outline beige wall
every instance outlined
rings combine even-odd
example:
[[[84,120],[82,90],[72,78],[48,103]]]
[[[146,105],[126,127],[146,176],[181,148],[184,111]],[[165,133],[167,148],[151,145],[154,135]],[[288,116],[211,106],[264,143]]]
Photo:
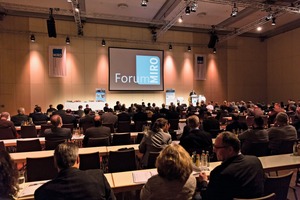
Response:
[[[267,44],[267,58],[268,56],[267,72],[268,100],[277,102],[282,101],[287,102],[288,99],[299,100],[300,98],[300,40],[299,36],[300,32],[299,27],[298,29],[281,34],[268,40]]]
[[[266,70],[267,62],[266,55],[266,43],[261,43],[258,39],[244,38],[239,37],[219,46],[217,54],[212,54],[210,49],[206,47],[210,35],[197,33],[172,31],[168,31],[155,43],[151,43],[151,35],[148,29],[97,24],[84,24],[84,36],[80,37],[76,36],[76,27],[74,22],[56,20],[57,38],[48,38],[46,23],[44,19],[12,17],[8,16],[0,23],[0,52],[0,111],[6,110],[12,113],[20,106],[24,106],[29,113],[36,103],[41,105],[44,111],[50,103],[54,105],[70,100],[95,100],[95,88],[105,88],[107,92],[107,101],[112,107],[117,99],[128,105],[133,102],[139,103],[143,102],[156,102],[158,106],[165,101],[165,92],[115,92],[108,91],[108,46],[133,48],[156,49],[165,50],[164,69],[165,89],[175,88],[177,97],[184,97],[186,103],[190,89],[194,88],[198,94],[204,94],[208,99],[220,102],[226,99],[233,100],[249,100],[266,101],[267,97]],[[48,45],[65,45],[65,39],[68,34],[72,43],[66,46],[67,50],[67,76],[63,78],[49,78],[48,73]],[[194,54],[204,54],[207,58],[207,79],[203,81],[193,81]],[[31,32],[36,35],[36,43],[31,43],[29,39]],[[103,48],[100,44],[103,37],[107,42],[107,46]],[[186,44],[192,44],[192,51],[188,53]],[[173,43],[173,51],[168,51],[168,43]]]

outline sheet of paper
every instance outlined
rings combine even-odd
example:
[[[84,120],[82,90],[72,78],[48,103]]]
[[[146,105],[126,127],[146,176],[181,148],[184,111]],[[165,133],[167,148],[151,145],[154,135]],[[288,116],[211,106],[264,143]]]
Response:
[[[133,178],[133,182],[136,183],[146,183],[148,179],[152,176],[157,174],[157,170],[152,170],[150,171],[137,171],[132,173]]]
[[[23,190],[21,190],[18,196],[21,197],[29,196],[33,196],[35,191],[35,190],[48,181],[48,180],[46,181],[40,181],[29,183],[26,184]]]

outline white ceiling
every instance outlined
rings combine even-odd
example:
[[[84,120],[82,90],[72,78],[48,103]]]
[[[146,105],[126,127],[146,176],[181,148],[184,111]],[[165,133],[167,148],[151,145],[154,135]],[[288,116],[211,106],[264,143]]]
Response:
[[[208,0],[149,0],[147,7],[141,7],[141,0],[71,0],[79,4],[81,20],[88,22],[116,24],[131,26],[152,27],[157,27],[157,31],[159,35],[170,29],[175,29],[189,31],[203,32],[211,30],[211,26],[215,25],[218,33],[222,35],[221,37],[229,39],[241,34],[246,34],[249,36],[267,38],[295,28],[300,27],[300,12],[296,12],[300,6],[300,1],[290,0]],[[73,13],[72,4],[65,0],[0,0],[0,14],[37,17],[48,18],[49,14],[49,8],[54,8],[53,15],[55,19],[62,19],[73,20],[75,24]],[[196,1],[198,5],[196,12],[192,13],[188,16],[185,15],[185,7],[192,1]],[[276,18],[276,26],[272,26],[270,21],[266,21],[265,18],[268,14],[266,10],[271,8]],[[239,13],[235,18],[230,16],[234,2],[236,2]],[[259,24],[263,28],[260,33],[255,30]],[[178,23],[177,20],[181,15],[183,18],[183,23]]]

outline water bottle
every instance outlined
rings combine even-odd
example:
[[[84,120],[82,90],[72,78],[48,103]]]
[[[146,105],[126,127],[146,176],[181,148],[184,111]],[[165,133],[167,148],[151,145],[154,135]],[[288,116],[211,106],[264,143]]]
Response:
[[[298,146],[297,148],[298,143],[299,142],[295,141],[293,147],[293,154],[294,156],[298,156]]]
[[[205,166],[209,167],[210,163],[210,160],[209,151],[206,151],[207,165]]]
[[[198,167],[200,167],[200,155],[198,154],[197,153],[195,165]]]
[[[205,152],[205,150],[202,151],[201,160],[201,165],[202,167],[206,167],[207,165],[207,156]]]

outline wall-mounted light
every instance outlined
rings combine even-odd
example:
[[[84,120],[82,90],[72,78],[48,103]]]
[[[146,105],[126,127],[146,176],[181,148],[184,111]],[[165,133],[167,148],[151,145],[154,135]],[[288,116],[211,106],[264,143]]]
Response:
[[[274,16],[272,19],[272,25],[275,26],[276,24],[276,18]]]
[[[238,9],[236,5],[236,3],[234,3],[234,5],[232,9],[231,17],[236,17],[238,13]]]
[[[169,44],[169,51],[172,51],[172,44]]]
[[[33,33],[30,37],[31,42],[35,42],[35,35]]]
[[[187,6],[185,10],[185,14],[187,15],[191,15],[190,14],[191,11],[189,6]]]
[[[191,50],[191,46],[189,45],[187,50],[188,50],[189,53]]]
[[[215,48],[213,48],[213,53],[216,54],[217,53],[217,49]]]
[[[141,3],[142,8],[143,7],[147,7],[148,0],[142,0]]]
[[[68,35],[66,38],[66,44],[69,45],[70,43],[70,39]]]
[[[106,42],[103,38],[101,44],[103,47],[106,46]]]
[[[178,22],[181,23],[183,22],[183,17],[181,15],[178,19]]]

